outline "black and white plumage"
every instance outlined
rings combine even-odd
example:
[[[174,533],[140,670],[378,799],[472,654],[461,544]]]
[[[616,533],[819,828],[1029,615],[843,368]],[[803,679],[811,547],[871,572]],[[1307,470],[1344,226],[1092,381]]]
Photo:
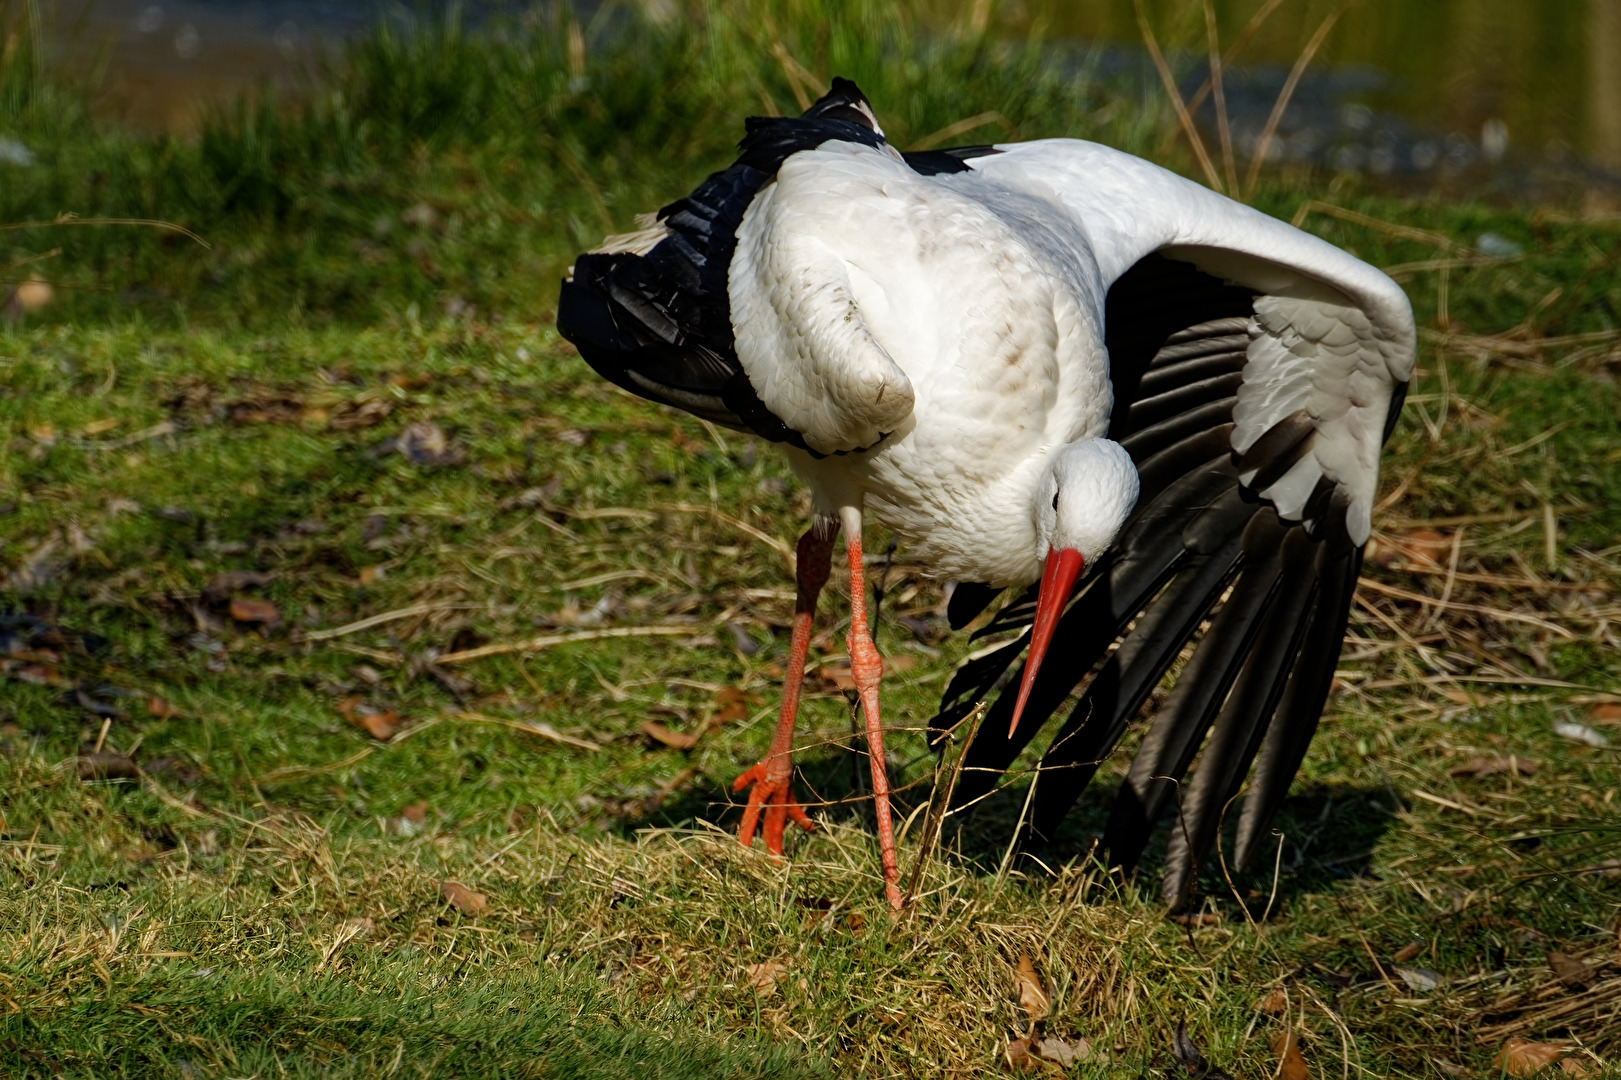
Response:
[[[1165,888],[1173,899],[1184,896],[1230,801],[1260,759],[1238,822],[1237,863],[1251,856],[1299,765],[1326,698],[1369,525],[1380,451],[1414,364],[1414,330],[1408,300],[1389,278],[1331,245],[1137,158],[1088,142],[1057,140],[901,155],[888,146],[867,102],[851,82],[841,80],[801,118],[751,119],[738,161],[631,233],[577,259],[559,300],[559,328],[598,372],[631,391],[780,443],[815,493],[820,520],[846,528],[857,568],[862,514],[871,512],[911,543],[914,556],[942,577],[991,585],[958,587],[950,608],[955,626],[979,614],[1002,587],[1044,579],[1034,601],[1007,605],[981,633],[1036,626],[1031,634],[962,666],[933,725],[943,732],[988,694],[997,696],[970,750],[955,802],[964,807],[982,795],[1050,717],[1060,723],[1037,776],[1031,829],[1046,837],[1191,640],[1198,643],[1135,757],[1104,837],[1113,859],[1134,864],[1164,811],[1180,799]],[[876,674],[867,711],[876,736]]]

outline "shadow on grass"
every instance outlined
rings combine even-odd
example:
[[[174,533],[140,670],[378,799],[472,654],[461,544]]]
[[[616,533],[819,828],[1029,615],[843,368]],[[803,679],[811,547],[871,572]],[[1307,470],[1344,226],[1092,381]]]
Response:
[[[1310,789],[1286,800],[1272,826],[1272,839],[1242,872],[1229,867],[1224,875],[1218,849],[1211,864],[1200,868],[1199,893],[1222,904],[1240,899],[1258,915],[1270,902],[1273,915],[1298,896],[1332,890],[1342,881],[1369,876],[1375,847],[1390,829],[1399,810],[1387,788],[1338,785]],[[1029,782],[1006,784],[946,830],[942,844],[956,858],[991,874],[999,867],[1017,828],[1029,793]],[[1120,786],[1119,780],[1099,778],[1085,789],[1053,840],[1015,853],[1014,869],[1037,878],[1044,877],[1066,865],[1092,858]],[[1133,877],[1142,888],[1156,891],[1169,839],[1176,822],[1173,809],[1160,820]],[[1223,849],[1232,852],[1237,805],[1223,830]]]
[[[1335,785],[1314,788],[1287,798],[1271,828],[1273,839],[1244,870],[1223,872],[1219,861],[1200,870],[1200,894],[1226,906],[1240,899],[1258,915],[1270,906],[1273,915],[1300,896],[1331,891],[1342,882],[1370,876],[1374,850],[1392,826],[1400,809],[1388,788]],[[941,836],[941,851],[965,868],[979,875],[995,875],[1019,826],[1029,791],[1028,782],[1007,783],[966,813],[948,819]],[[796,764],[796,789],[816,820],[857,821],[870,832],[874,825],[866,754],[835,750],[801,757]],[[1067,864],[1088,860],[1104,828],[1120,782],[1101,778],[1086,787],[1054,841],[1016,852],[1012,868],[1039,881]],[[734,795],[718,781],[707,778],[646,812],[619,818],[613,831],[628,838],[640,829],[689,826],[701,820],[735,831],[741,820],[747,794]],[[892,811],[898,824],[930,797],[932,775],[925,761],[893,780]],[[1156,890],[1174,817],[1166,815],[1145,852],[1134,878],[1145,889]],[[1235,813],[1224,830],[1225,849],[1231,851]]]

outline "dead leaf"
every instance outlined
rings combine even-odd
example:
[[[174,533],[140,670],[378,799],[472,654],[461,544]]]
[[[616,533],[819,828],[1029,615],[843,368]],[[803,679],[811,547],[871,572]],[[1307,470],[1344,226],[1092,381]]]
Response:
[[[1020,952],[1015,971],[1015,985],[1018,997],[1018,1004],[1031,1028],[1048,1015],[1050,999],[1028,953]]]
[[[72,681],[64,676],[53,666],[46,664],[31,664],[15,670],[13,674],[21,681],[35,685],[54,686],[64,686],[71,685]]]
[[[1430,969],[1396,964],[1393,969],[1401,980],[1415,993],[1426,993],[1438,989],[1442,980],[1440,974]]]
[[[1066,1039],[1047,1036],[1034,1044],[1034,1054],[1042,1060],[1064,1067],[1092,1060],[1095,1055],[1089,1040],[1084,1038]]]
[[[1586,721],[1589,725],[1608,726],[1621,726],[1621,704],[1605,702],[1594,705],[1588,711]]]
[[[1027,1038],[1021,1037],[1009,1040],[1006,1049],[1007,1060],[1010,1068],[1019,1071],[1024,1071],[1038,1067],[1042,1064],[1032,1053],[1032,1041]]]
[[[689,750],[696,746],[703,733],[702,729],[696,733],[675,732],[655,721],[646,721],[641,726],[641,731],[650,738],[665,746],[681,750]]]
[[[1502,773],[1514,773],[1528,777],[1536,775],[1540,768],[1539,762],[1514,755],[1504,756],[1476,755],[1463,764],[1449,770],[1449,775],[1456,777],[1482,778]]]
[[[453,881],[442,881],[440,887],[441,894],[444,900],[464,915],[475,916],[483,912],[488,906],[488,899],[486,895]]]
[[[238,597],[231,600],[229,609],[231,617],[238,622],[271,626],[280,622],[281,616],[278,608],[271,602],[254,598]]]
[[[1415,528],[1399,534],[1379,537],[1376,543],[1371,545],[1368,560],[1377,564],[1389,566],[1407,566],[1438,567],[1448,558],[1453,541],[1452,535],[1430,528]]]
[[[1286,992],[1281,989],[1275,989],[1267,994],[1256,1006],[1258,1011],[1272,1015],[1281,1015],[1288,1009],[1288,998]]]
[[[1591,1070],[1587,1063],[1573,1056],[1567,1056],[1559,1061],[1560,1070],[1569,1076],[1582,1077],[1590,1076]]]
[[[149,715],[162,719],[172,718],[179,715],[179,709],[160,697],[152,696],[147,700],[146,708]]]
[[[405,722],[394,709],[381,710],[367,704],[360,697],[351,697],[338,702],[335,708],[347,721],[365,730],[378,741],[388,741]]]
[[[819,689],[825,692],[834,691],[839,692],[856,690],[856,686],[848,660],[832,661],[818,666],[808,673],[809,678],[820,684]]]
[[[88,422],[84,424],[81,430],[84,437],[94,437],[114,430],[121,425],[122,419],[114,417],[109,417]]]
[[[12,300],[21,311],[31,313],[41,310],[51,302],[54,296],[54,290],[50,284],[37,276],[31,275],[29,279],[18,284],[14,289]]]
[[[1218,912],[1205,912],[1177,914],[1168,916],[1169,920],[1175,924],[1187,927],[1205,927],[1219,925],[1222,921],[1222,917]]]
[[[374,426],[390,415],[394,406],[390,399],[379,397],[367,397],[341,403],[325,418],[328,428],[337,431],[355,430]]]
[[[466,459],[466,447],[453,441],[437,423],[427,420],[413,422],[407,426],[393,442],[394,448],[414,464],[421,466],[440,466],[461,464]]]
[[[746,965],[747,978],[746,984],[762,996],[769,995],[775,992],[778,983],[787,974],[788,966],[785,962],[767,961],[762,963]]]
[[[725,724],[743,720],[748,717],[748,710],[743,691],[737,687],[727,687],[716,694],[715,700],[718,707],[710,722],[713,727],[719,727]]]
[[[1494,1066],[1509,1077],[1528,1077],[1557,1062],[1568,1053],[1569,1047],[1557,1044],[1533,1042],[1512,1036],[1505,1042],[1494,1060]]]
[[[402,807],[400,814],[402,818],[415,824],[422,824],[425,820],[428,804],[425,799]]]
[[[204,595],[217,604],[246,589],[259,588],[269,584],[277,578],[274,573],[239,570],[221,572],[213,577],[204,588]]]
[[[1309,1080],[1310,1072],[1300,1050],[1298,1038],[1291,1030],[1273,1035],[1270,1045],[1273,1055],[1280,1063],[1279,1075],[1282,1080]]]
[[[1563,952],[1553,951],[1547,954],[1548,963],[1559,982],[1572,989],[1585,990],[1593,981],[1593,974],[1587,963],[1580,958]]]
[[[131,756],[108,752],[81,754],[76,761],[77,774],[81,780],[128,779],[137,779],[143,774]]]
[[[1392,958],[1396,963],[1404,963],[1419,955],[1423,950],[1425,946],[1421,943],[1414,942],[1403,947],[1394,954]]]

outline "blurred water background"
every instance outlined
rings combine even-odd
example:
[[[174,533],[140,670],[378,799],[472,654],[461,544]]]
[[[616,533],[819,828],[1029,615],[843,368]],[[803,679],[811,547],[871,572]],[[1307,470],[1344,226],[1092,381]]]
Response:
[[[1331,0],[1214,0],[1216,26],[1225,50],[1244,38],[1259,10],[1271,8],[1225,76],[1234,147],[1243,162],[1259,143],[1275,100],[1307,43],[1326,29],[1266,152],[1268,163],[1349,172],[1404,190],[1438,189],[1580,203],[1591,209],[1621,208],[1621,0],[1367,0],[1350,6]],[[212,104],[267,87],[295,94],[315,75],[322,59],[384,20],[403,27],[452,14],[484,32],[499,33],[506,20],[522,20],[536,5],[492,0],[404,5],[371,0],[58,0],[42,5],[46,57],[64,73],[89,78],[98,114],[143,131],[187,132]],[[1013,40],[1037,32],[1048,42],[1054,63],[1154,83],[1133,0],[907,0],[896,15],[927,32],[969,27]],[[1208,74],[1202,5],[1184,0],[1145,0],[1144,12],[1188,96]],[[606,32],[633,7],[656,19],[683,18],[677,0],[642,0],[638,3],[575,4],[575,12],[591,34]],[[1207,97],[1197,119],[1215,146],[1213,102]]]

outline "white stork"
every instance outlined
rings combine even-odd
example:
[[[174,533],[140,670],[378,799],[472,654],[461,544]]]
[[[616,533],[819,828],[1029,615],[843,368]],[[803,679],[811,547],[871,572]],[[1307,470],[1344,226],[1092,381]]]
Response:
[[[736,164],[575,263],[562,287],[557,325],[599,374],[642,396],[778,442],[815,495],[814,519],[799,542],[796,611],[779,721],[770,751],[733,786],[752,786],[739,837],[748,846],[763,815],[768,850],[780,855],[786,821],[814,827],[792,794],[790,748],[814,610],[841,527],[851,574],[850,660],[867,726],[882,864],[889,902],[900,905],[879,715],[880,660],[866,621],[861,539],[867,513],[896,531],[936,576],[961,582],[949,609],[957,627],[980,612],[1001,587],[1040,581],[1035,601],[1007,605],[983,632],[1031,626],[1031,634],[959,669],[933,725],[943,731],[996,688],[1029,645],[1017,692],[1001,694],[970,748],[957,805],[978,799],[1042,726],[1020,716],[1049,717],[1086,682],[1042,760],[1029,828],[1045,838],[1201,626],[1209,623],[1137,752],[1103,839],[1116,862],[1133,865],[1178,786],[1182,827],[1173,831],[1164,891],[1183,899],[1257,753],[1261,758],[1239,821],[1235,862],[1247,861],[1287,790],[1325,703],[1370,522],[1380,452],[1414,366],[1414,328],[1408,299],[1386,275],[1329,244],[1147,162],[1093,143],[1063,139],[904,154],[892,148],[857,86],[836,78],[830,92],[799,118],[750,118]],[[1203,747],[1193,780],[1180,782]]]

